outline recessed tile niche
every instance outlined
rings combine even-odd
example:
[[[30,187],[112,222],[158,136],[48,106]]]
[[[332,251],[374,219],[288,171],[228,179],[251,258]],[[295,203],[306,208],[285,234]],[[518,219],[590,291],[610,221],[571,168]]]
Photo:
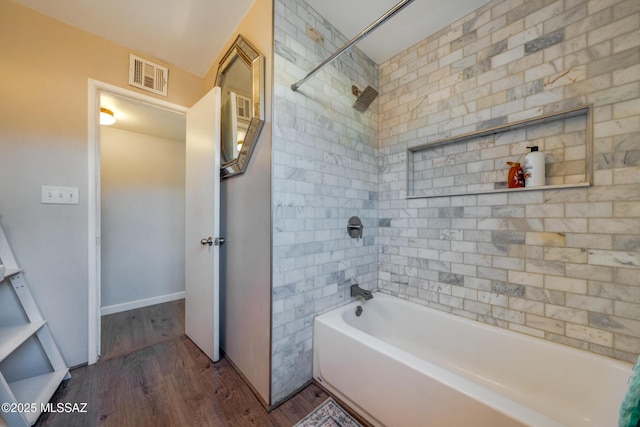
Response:
[[[408,148],[407,198],[417,198],[513,191],[520,191],[591,186],[592,154],[592,106],[559,112],[431,142]],[[526,155],[530,146],[537,146],[545,155],[546,185],[537,187],[507,188],[508,162],[520,162],[523,168]]]

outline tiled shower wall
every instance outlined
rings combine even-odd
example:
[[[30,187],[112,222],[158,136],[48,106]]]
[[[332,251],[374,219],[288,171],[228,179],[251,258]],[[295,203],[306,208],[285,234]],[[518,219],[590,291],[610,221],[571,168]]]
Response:
[[[495,0],[380,66],[380,224],[379,233],[380,255],[379,289],[469,318],[631,362],[640,354],[640,3],[636,0],[565,0],[553,1]],[[406,200],[406,147],[587,104],[594,104],[594,174],[593,187],[414,199]]]
[[[315,315],[339,306],[350,299],[349,288],[354,278],[366,289],[375,289],[377,285],[378,257],[377,235],[378,215],[377,195],[378,167],[376,155],[378,128],[376,102],[361,114],[351,107],[356,99],[351,92],[352,83],[362,89],[369,85],[378,88],[378,67],[358,50],[353,49],[301,86],[298,92],[292,92],[291,86],[348,41],[302,0],[276,0],[274,22],[275,31],[273,141],[273,224],[272,403],[279,402],[308,381],[312,373],[312,323]],[[365,225],[363,239],[351,239],[347,233],[347,221],[354,215],[360,217]]]

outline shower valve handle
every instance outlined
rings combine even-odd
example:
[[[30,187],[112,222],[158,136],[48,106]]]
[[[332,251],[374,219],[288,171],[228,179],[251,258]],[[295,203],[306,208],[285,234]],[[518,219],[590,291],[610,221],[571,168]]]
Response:
[[[363,225],[359,217],[354,216],[349,219],[347,226],[347,230],[348,234],[351,238],[355,238],[359,239],[362,238],[363,232]]]

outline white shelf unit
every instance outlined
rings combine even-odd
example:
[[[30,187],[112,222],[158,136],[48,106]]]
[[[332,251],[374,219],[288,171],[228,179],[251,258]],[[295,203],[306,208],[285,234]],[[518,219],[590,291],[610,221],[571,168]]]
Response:
[[[49,401],[63,380],[70,378],[69,370],[52,336],[46,321],[43,317],[26,283],[22,270],[18,267],[3,230],[0,226],[0,259],[5,268],[4,277],[0,277],[0,286],[11,286],[16,300],[19,304],[24,315],[22,319],[16,319],[17,324],[0,325],[0,403],[9,403],[11,411],[0,411],[0,426],[19,427],[34,425],[41,413],[42,406]],[[42,353],[47,360],[49,372],[35,374],[24,378],[15,378],[21,375],[11,371],[11,365],[2,364],[12,355],[24,347],[25,351],[32,351],[30,346],[25,346],[28,341],[34,341],[38,352]],[[25,403],[28,409],[21,412],[12,410],[25,408]],[[21,366],[25,371],[29,372],[29,367]],[[26,358],[24,363],[30,363],[31,358]]]

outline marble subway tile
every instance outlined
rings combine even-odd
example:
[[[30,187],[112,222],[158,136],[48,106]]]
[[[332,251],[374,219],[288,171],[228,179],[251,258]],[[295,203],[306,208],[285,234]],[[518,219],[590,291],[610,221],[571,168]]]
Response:
[[[534,245],[551,246],[562,247],[566,245],[566,241],[565,234],[561,232],[527,232],[525,239],[527,245]]]
[[[507,276],[508,271],[507,270],[485,267],[479,267],[477,271],[478,279],[485,279],[494,280],[507,281]],[[509,280],[510,282],[513,280]]]
[[[547,261],[557,261],[575,263],[588,263],[588,253],[586,249],[571,248],[565,247],[544,247],[544,259]]]
[[[544,284],[544,275],[535,273],[510,270],[508,273],[508,282],[521,285],[541,288]]]
[[[558,305],[565,305],[565,292],[551,290],[534,287],[526,287],[526,293],[527,299],[544,303],[550,303]]]
[[[627,335],[621,334],[614,334],[614,348],[620,350],[630,353],[630,355],[627,361],[631,363],[635,363],[636,361],[633,355],[640,353],[640,338],[636,337],[632,337]]]
[[[525,313],[510,309],[506,307],[493,306],[492,311],[492,318],[499,320],[503,320],[512,323],[521,324],[521,325],[525,324]]]
[[[618,317],[621,317],[633,320],[638,320],[638,314],[640,311],[640,304],[633,303],[621,301],[614,301],[614,313],[603,313],[606,314],[613,314]]]
[[[531,13],[524,17],[525,24],[525,28],[529,28],[541,22],[543,22],[560,14],[564,11],[564,6],[563,2],[559,1],[555,1],[542,8],[537,11]]]
[[[614,332],[621,333],[623,332],[631,336],[640,337],[640,321],[636,319],[632,319],[604,314],[591,312],[589,315],[589,322],[593,327]]]
[[[600,281],[609,281],[613,280],[613,267],[580,264],[566,263],[565,268],[567,277],[595,280]]]
[[[502,282],[493,282],[492,287],[492,291],[497,294],[519,297],[525,297],[526,291],[525,286],[521,285],[513,285],[508,283]]]
[[[587,219],[581,218],[573,218],[567,217],[565,218],[552,218],[544,220],[544,225],[545,229],[549,232],[565,233],[572,232],[588,232],[588,223]]]
[[[637,15],[624,0],[589,2],[497,1],[382,64],[377,71],[342,60],[342,69],[316,89],[320,103],[291,93],[286,86],[322,53],[298,54],[308,43],[279,38],[287,31],[277,31],[274,100],[274,187],[280,186],[282,204],[273,209],[280,239],[274,250],[274,281],[303,277],[302,281],[273,285],[286,291],[275,299],[279,322],[317,308],[326,310],[344,301],[343,285],[331,275],[332,262],[344,261],[345,280],[362,270],[367,278],[365,285],[464,316],[617,358],[628,359],[639,347],[633,310],[640,301],[640,279],[637,255],[640,225],[635,212],[640,199],[640,157],[633,153],[640,127],[636,105],[640,90],[637,42],[630,35],[637,33]],[[595,171],[593,187],[406,200],[406,147],[588,103],[595,103]],[[498,179],[506,170],[492,160],[494,146],[508,146],[506,157],[524,156],[527,140],[506,134],[495,139],[493,146],[477,141],[477,153],[468,154],[451,144],[436,157],[455,160],[434,167],[433,158],[416,156],[419,191],[442,191],[433,182],[463,191],[481,187],[482,176]],[[584,175],[584,168],[559,177],[556,173],[587,157],[583,145],[585,122],[568,121],[561,126],[549,123],[526,136],[543,146],[550,159],[549,180],[554,183],[580,181]],[[284,323],[296,339],[285,341],[281,325],[274,326],[274,391],[293,386],[303,375],[286,378],[287,368],[310,360],[309,328],[296,318]],[[349,246],[330,248],[326,244],[344,238],[331,220],[343,206],[349,217],[354,207],[367,209],[366,227],[375,233],[367,237],[377,253],[363,255]],[[378,123],[369,122],[371,115],[355,115],[341,93],[354,81],[379,72]],[[275,4],[297,18],[276,28],[306,28],[309,14],[289,9],[303,2],[288,0],[285,5]],[[318,270],[324,277],[306,289],[314,258],[326,260]],[[344,40],[334,29],[322,25],[324,40]],[[332,117],[324,116],[324,102],[340,112]],[[310,298],[296,306],[296,294],[303,290]],[[469,177],[446,180],[460,174],[464,165]],[[610,317],[592,317],[584,325],[587,312]],[[311,235],[308,227],[321,227]],[[314,239],[324,244],[315,249]]]
[[[588,233],[566,233],[565,238],[566,246],[573,248],[589,249],[591,248],[608,250],[613,249],[613,235],[609,234],[595,233],[590,234]]]
[[[640,288],[632,284],[620,284],[619,282],[603,281],[594,281],[589,284],[589,295],[604,298],[635,303],[640,303]]]
[[[578,82],[586,80],[588,75],[587,66],[584,64],[568,68],[565,70],[561,70],[545,77],[543,81],[543,87],[551,89],[574,84]]]
[[[615,38],[620,35],[627,33],[633,30],[637,30],[640,26],[640,21],[637,15],[631,15],[613,22],[607,25],[605,25],[588,32],[588,41],[590,46],[599,44],[606,40],[609,40]]]
[[[613,249],[619,251],[629,251],[640,252],[640,233],[636,235],[619,235],[613,236]]]
[[[583,325],[587,325],[589,321],[588,315],[588,311],[571,308],[564,306],[559,306],[550,304],[546,304],[545,309],[545,316],[555,319],[561,320],[566,322],[570,322],[574,324]]]
[[[464,310],[474,313],[483,315],[490,316],[492,311],[492,305],[488,304],[477,301],[469,300],[464,300],[463,305]]]
[[[525,325],[531,328],[544,331],[549,332],[560,335],[565,335],[565,322],[557,319],[548,318],[543,316],[539,316],[534,314],[526,313],[525,316]]]
[[[578,325],[567,323],[566,326],[566,336],[568,337],[577,339],[591,343],[597,344],[608,347],[612,347],[613,343],[613,335],[611,332],[582,325]]]
[[[561,28],[536,39],[526,42],[524,46],[524,51],[526,55],[528,55],[544,49],[548,47],[564,41],[564,28]]]
[[[509,298],[509,308],[528,314],[532,314],[540,316],[544,316],[545,305],[543,302],[530,300],[523,297],[513,296]]]
[[[574,294],[575,293],[567,293],[566,298],[566,306],[575,308],[591,312],[596,312],[610,315],[614,314],[614,301],[610,299],[600,298],[591,296]]]
[[[587,280],[583,279],[578,279],[561,276],[552,276],[546,275],[544,281],[544,287],[548,289],[576,294],[587,294],[588,285]]]
[[[599,265],[615,267],[637,268],[640,269],[640,252],[606,251],[593,249],[588,251],[589,263],[593,265]]]
[[[623,218],[613,219],[595,218],[593,219],[589,219],[589,232],[598,233],[596,232],[611,234],[637,234],[640,229],[640,218]]]

